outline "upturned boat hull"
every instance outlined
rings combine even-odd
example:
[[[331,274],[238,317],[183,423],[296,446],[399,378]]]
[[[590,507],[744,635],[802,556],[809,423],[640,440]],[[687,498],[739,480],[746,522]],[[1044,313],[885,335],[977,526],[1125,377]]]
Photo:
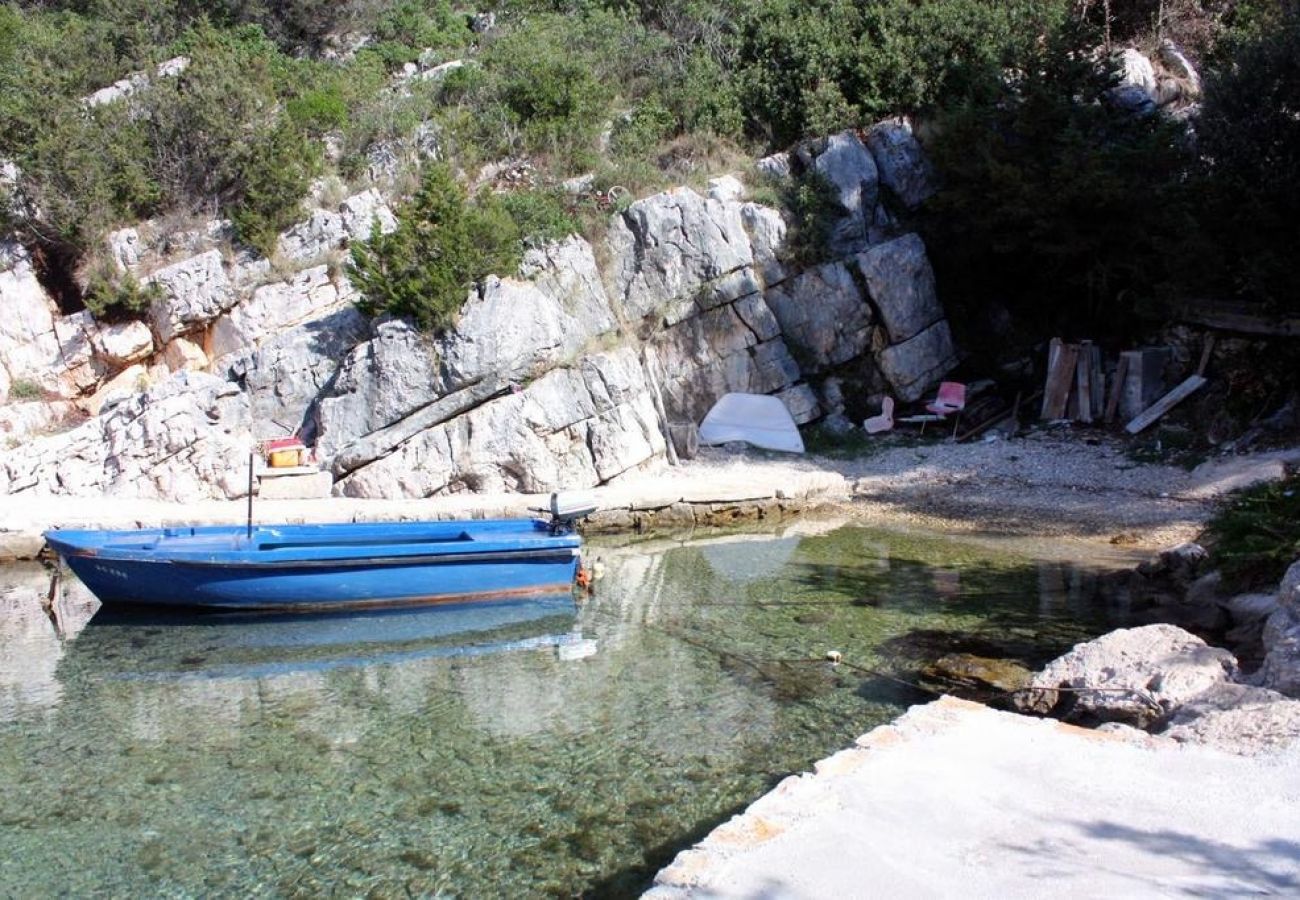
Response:
[[[104,603],[231,610],[309,611],[412,606],[552,594],[572,588],[579,561],[579,537],[554,533],[546,522],[527,520],[490,520],[486,521],[256,526],[250,534],[244,527],[223,526],[115,531],[50,531],[45,538],[83,583]]]

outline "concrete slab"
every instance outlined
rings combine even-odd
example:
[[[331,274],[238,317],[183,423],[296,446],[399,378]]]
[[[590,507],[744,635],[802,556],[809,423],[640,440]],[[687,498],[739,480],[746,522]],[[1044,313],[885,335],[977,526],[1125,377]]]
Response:
[[[1248,894],[1300,895],[1300,743],[1275,757],[1245,758],[1132,732],[1097,732],[996,711],[949,697],[920,707],[859,739],[858,745],[820,762],[816,774],[792,776],[661,871],[649,898],[1011,897],[1218,896]]]

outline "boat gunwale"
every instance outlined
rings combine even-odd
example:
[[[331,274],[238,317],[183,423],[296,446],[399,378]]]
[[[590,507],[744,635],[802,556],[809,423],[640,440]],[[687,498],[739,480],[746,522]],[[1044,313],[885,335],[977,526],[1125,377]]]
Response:
[[[329,566],[396,565],[501,561],[562,553],[568,557],[582,545],[577,534],[552,535],[543,520],[445,520],[432,522],[284,524],[255,526],[253,543],[248,545],[242,526],[185,526],[190,534],[169,534],[170,528],[107,530],[79,529],[52,529],[43,535],[51,547],[62,556],[134,562],[223,567],[275,568],[311,565]],[[435,524],[446,536],[431,534],[426,542],[412,539],[411,534]],[[204,545],[203,538],[230,538],[227,546]],[[395,541],[386,545],[374,535],[389,529]],[[337,540],[321,540],[331,527],[338,529]],[[291,543],[296,539],[313,538],[312,543]]]

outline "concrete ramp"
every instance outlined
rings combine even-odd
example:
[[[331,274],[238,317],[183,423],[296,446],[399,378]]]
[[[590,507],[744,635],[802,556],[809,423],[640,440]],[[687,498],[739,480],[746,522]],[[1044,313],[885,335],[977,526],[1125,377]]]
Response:
[[[816,764],[815,773],[790,777],[660,872],[648,898],[756,898],[1076,897],[1300,895],[1300,743],[1277,756],[1245,758],[1131,731],[1101,732],[994,711],[977,704],[946,698],[913,709],[891,724],[873,730],[849,748]]]

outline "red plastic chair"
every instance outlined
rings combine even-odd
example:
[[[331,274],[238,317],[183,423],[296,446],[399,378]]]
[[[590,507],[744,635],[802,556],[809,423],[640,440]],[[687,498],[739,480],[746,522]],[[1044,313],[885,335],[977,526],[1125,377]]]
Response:
[[[965,383],[949,382],[942,382],[939,387],[937,397],[925,405],[927,410],[937,415],[946,416],[951,413],[963,410],[966,403],[966,387]]]

